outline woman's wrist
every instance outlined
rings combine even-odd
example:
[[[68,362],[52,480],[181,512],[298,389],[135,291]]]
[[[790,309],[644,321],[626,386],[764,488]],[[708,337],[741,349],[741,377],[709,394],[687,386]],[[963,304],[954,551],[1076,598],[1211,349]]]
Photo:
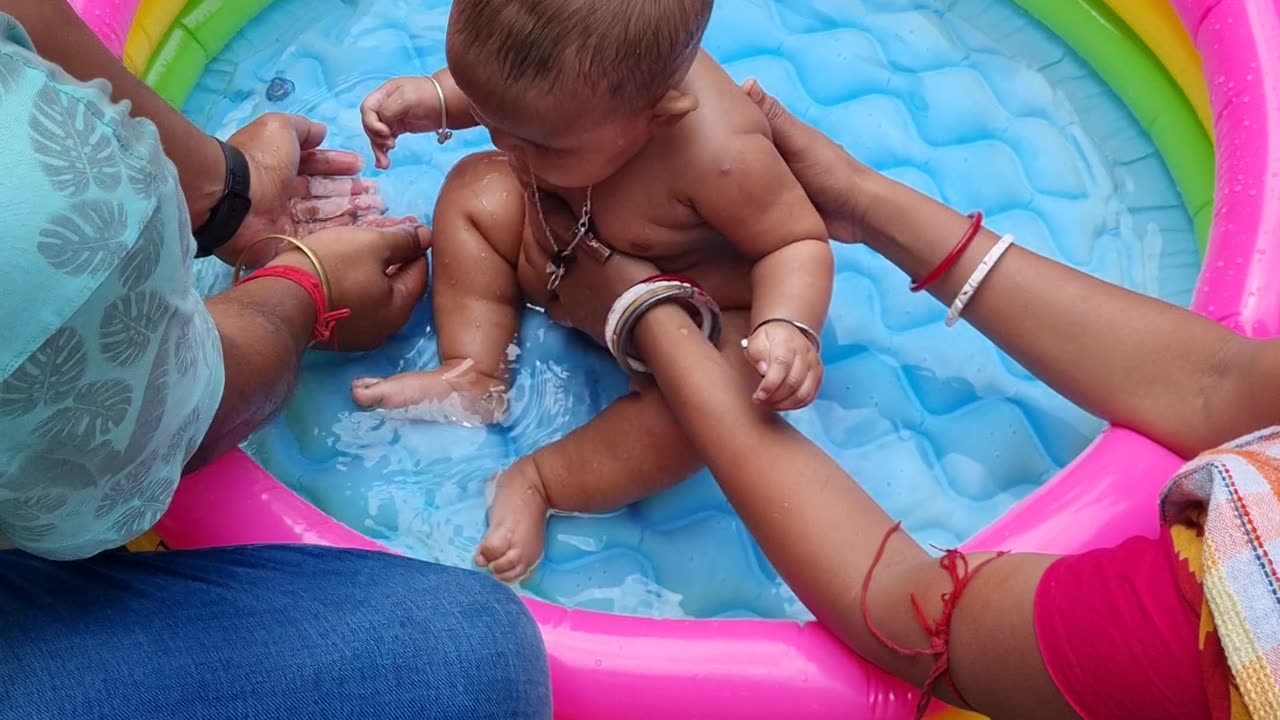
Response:
[[[862,242],[902,270],[915,282],[925,277],[942,263],[971,228],[972,221],[970,217],[888,177],[871,172],[857,174],[857,179],[851,183],[853,192],[857,193],[854,226],[860,229]],[[974,241],[957,260],[929,289],[932,293],[946,300],[958,289],[956,278],[973,269],[975,256],[980,258],[995,242],[990,232],[980,232]]]
[[[178,165],[180,179],[190,215],[192,228],[199,228],[207,222],[213,209],[221,199],[225,189],[228,169],[223,151],[216,138],[202,134],[202,141],[189,150],[190,156],[180,157],[187,153],[171,153],[171,157],[177,155],[174,163]],[[185,161],[179,163],[179,158]]]
[[[656,356],[662,351],[678,350],[678,345],[684,342],[708,343],[706,339],[696,323],[685,308],[674,302],[669,302],[656,306],[642,316],[635,324],[632,336],[632,346],[640,358],[651,365],[661,359]]]

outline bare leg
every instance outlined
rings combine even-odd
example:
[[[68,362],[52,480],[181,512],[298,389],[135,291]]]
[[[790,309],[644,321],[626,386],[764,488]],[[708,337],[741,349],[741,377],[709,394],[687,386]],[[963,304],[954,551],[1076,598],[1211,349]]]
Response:
[[[551,509],[575,512],[607,512],[675,486],[704,466],[655,385],[645,383],[639,390],[619,399],[577,431],[521,459],[493,480],[493,498],[489,511],[489,529],[476,553],[476,564],[490,569],[497,578],[510,582],[521,579],[535,567],[543,552],[546,518]],[[750,368],[738,343],[748,330],[747,312],[726,313],[721,351],[731,368],[742,377],[742,391],[749,396],[759,382],[759,374]]]
[[[505,411],[510,369],[507,351],[518,332],[521,297],[516,270],[524,226],[523,190],[503,155],[494,153],[472,155],[459,163],[449,175],[442,190],[435,212],[433,297],[438,325],[441,367],[431,371],[405,373],[388,379],[360,378],[353,383],[352,392],[355,403],[364,408],[400,408],[419,407],[452,420],[485,424],[497,421]]]

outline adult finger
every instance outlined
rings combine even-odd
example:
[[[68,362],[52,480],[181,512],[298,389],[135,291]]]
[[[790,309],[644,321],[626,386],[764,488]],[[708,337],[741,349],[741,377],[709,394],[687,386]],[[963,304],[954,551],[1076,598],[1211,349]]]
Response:
[[[293,128],[302,152],[311,151],[320,146],[323,142],[327,134],[327,127],[300,115],[291,114],[287,116]]]
[[[300,222],[313,222],[326,220],[346,215],[355,216],[384,213],[387,207],[385,199],[379,194],[367,194],[342,197],[314,197],[294,201],[292,207],[294,219]]]
[[[334,219],[315,222],[303,222],[295,223],[295,231],[298,238],[300,239],[316,233],[323,230],[336,227],[350,227],[356,224],[353,216],[342,216]]]
[[[390,305],[392,310],[400,313],[406,318],[411,314],[414,307],[426,292],[428,282],[429,270],[428,261],[424,255],[419,254],[414,260],[394,268],[388,275],[391,293]]]
[[[380,192],[380,187],[376,181],[363,178],[323,176],[299,176],[294,179],[293,188],[293,196],[297,198],[322,197],[345,197],[353,195],[376,194]]]
[[[360,227],[375,228],[393,228],[401,226],[416,226],[421,224],[420,220],[415,216],[391,217],[384,215],[366,215],[355,218],[355,225]]]
[[[743,89],[765,116],[771,128],[775,146],[785,158],[790,158],[799,153],[811,151],[817,131],[797,118],[778,100],[766,92],[761,84],[753,78],[746,81],[743,85]]]
[[[359,155],[350,151],[328,150],[316,150],[312,149],[302,155],[299,167],[299,175],[332,176],[353,176],[359,174],[363,169],[363,161]]]
[[[424,256],[431,243],[432,236],[430,230],[424,226],[399,226],[375,231],[377,238],[375,245],[376,251],[387,266],[403,264]]]

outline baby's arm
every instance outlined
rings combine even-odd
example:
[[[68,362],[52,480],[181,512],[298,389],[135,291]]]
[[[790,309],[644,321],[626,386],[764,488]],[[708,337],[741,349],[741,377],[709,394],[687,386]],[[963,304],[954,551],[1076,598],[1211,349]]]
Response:
[[[752,334],[746,351],[764,378],[755,398],[784,411],[811,403],[821,382],[822,366],[814,341],[792,322],[819,333],[825,321],[832,294],[834,264],[824,222],[767,136],[752,133],[726,137],[700,149],[695,167],[692,200],[699,214],[752,262]]]
[[[395,146],[397,137],[403,134],[435,132],[445,129],[455,130],[471,128],[479,124],[473,114],[469,101],[456,84],[448,67],[431,75],[436,82],[425,76],[412,76],[396,78],[386,82],[367,97],[361,106],[362,121],[373,148],[377,168],[386,169],[390,164],[389,153]],[[441,120],[447,116],[447,128],[441,128]],[[444,113],[441,106],[441,94],[444,98]]]

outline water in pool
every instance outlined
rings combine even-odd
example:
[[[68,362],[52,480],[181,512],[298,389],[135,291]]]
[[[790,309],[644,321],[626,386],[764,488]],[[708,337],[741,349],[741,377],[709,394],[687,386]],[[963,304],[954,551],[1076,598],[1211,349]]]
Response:
[[[984,208],[991,228],[1016,234],[1021,244],[1107,279],[1185,305],[1199,267],[1190,220],[1153,144],[1115,96],[1064,43],[1005,0],[719,0],[705,46],[738,78],[761,77],[766,87],[869,164],[960,209]],[[946,547],[964,540],[1075,458],[1102,425],[1051,391],[968,327],[943,328],[944,308],[907,290],[907,277],[863,248],[837,247],[837,291],[824,339],[827,380],[817,403],[790,419],[848,469],[920,540]],[[530,310],[524,323],[513,411],[504,428],[476,429],[421,423],[355,409],[347,390],[354,377],[433,367],[437,360],[431,308],[425,300],[409,327],[376,353],[351,358],[312,353],[287,410],[249,442],[250,452],[278,477],[337,518],[401,551],[425,559],[467,567],[484,528],[483,484],[491,474],[586,421],[627,387],[606,354]],[[555,517],[550,524],[546,559],[524,591],[569,606],[662,617],[808,617],[805,610],[767,562],[705,472],[672,491],[605,517]],[[430,72],[443,65],[446,0],[277,0],[211,64],[185,111],[208,130],[225,135],[264,111],[301,112],[330,125],[330,145],[361,150],[369,158],[356,109],[366,94],[390,76]],[[429,216],[445,173],[460,157],[488,146],[484,132],[472,130],[442,149],[431,135],[403,141],[381,183],[393,213]],[[205,291],[225,285],[226,270],[205,262],[198,271]]]

